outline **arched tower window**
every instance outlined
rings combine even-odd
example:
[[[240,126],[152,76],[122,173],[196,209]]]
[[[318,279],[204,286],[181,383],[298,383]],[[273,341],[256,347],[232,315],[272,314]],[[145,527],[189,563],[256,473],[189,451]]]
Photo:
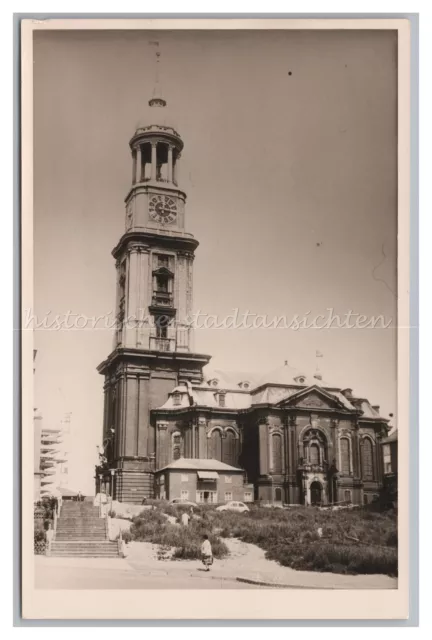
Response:
[[[233,466],[237,466],[237,439],[235,433],[230,429],[226,430],[226,435],[223,442],[223,459],[222,461],[229,465]]]
[[[373,481],[374,477],[373,452],[373,446],[371,440],[368,438],[364,438],[362,443],[361,450],[361,456],[362,474],[363,480]]]
[[[350,457],[350,441],[347,437],[342,437],[339,442],[340,450],[340,470],[341,474],[345,475],[349,475],[351,470]]]
[[[281,474],[283,471],[283,449],[282,436],[278,433],[274,433],[271,437],[271,443],[272,463],[271,467],[274,474]]]
[[[222,461],[222,436],[221,431],[218,427],[211,432],[209,446],[210,444],[210,458],[217,460]]]

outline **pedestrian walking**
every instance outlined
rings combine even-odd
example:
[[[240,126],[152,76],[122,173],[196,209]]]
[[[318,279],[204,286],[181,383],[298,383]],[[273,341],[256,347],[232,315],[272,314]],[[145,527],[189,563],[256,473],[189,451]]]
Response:
[[[213,555],[210,541],[209,541],[207,533],[203,537],[204,540],[201,547],[202,562],[206,568],[206,571],[210,571],[210,567],[213,563]]]
[[[181,517],[181,521],[183,526],[187,527],[189,522],[189,516],[187,512],[184,512]]]

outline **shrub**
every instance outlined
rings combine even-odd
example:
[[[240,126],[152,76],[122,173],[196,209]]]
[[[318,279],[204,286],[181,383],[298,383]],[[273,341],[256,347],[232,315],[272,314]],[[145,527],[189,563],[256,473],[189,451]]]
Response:
[[[34,533],[34,553],[39,555],[45,553],[46,545],[47,541],[46,540],[46,534],[44,529],[35,528]]]
[[[131,539],[145,541],[160,545],[164,547],[174,548],[173,558],[178,559],[196,559],[201,557],[201,545],[203,541],[203,534],[207,532],[213,551],[213,555],[217,558],[222,558],[228,554],[228,550],[226,546],[219,537],[211,533],[211,529],[208,529],[202,521],[191,520],[188,527],[184,527],[169,523],[164,515],[160,510],[145,512],[138,517],[134,518],[130,531]]]
[[[277,560],[280,564],[296,569],[349,574],[386,574],[390,576],[397,576],[397,554],[393,548],[385,549],[374,547],[347,545],[322,544],[306,547],[290,548],[286,546],[271,549],[266,553],[266,557]]]
[[[255,544],[265,550],[268,558],[278,561],[282,565],[297,569],[338,572],[343,573],[383,573],[393,576],[397,574],[397,521],[394,512],[376,513],[360,510],[321,511],[313,508],[290,510],[266,509],[252,509],[248,515],[214,511],[208,514],[208,520],[214,530],[219,530],[222,537],[237,537],[245,542]],[[318,534],[318,528],[322,528],[322,539]]]

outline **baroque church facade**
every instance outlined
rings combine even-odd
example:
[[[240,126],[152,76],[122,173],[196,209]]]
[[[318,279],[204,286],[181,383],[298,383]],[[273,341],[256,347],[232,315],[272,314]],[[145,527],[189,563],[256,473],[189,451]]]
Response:
[[[132,183],[125,200],[125,230],[112,254],[115,260],[117,277],[116,326],[112,353],[97,369],[104,377],[103,451],[100,464],[96,469],[96,491],[107,491],[117,500],[140,504],[143,499],[158,495],[157,482],[162,470],[183,459],[196,462],[213,460],[243,471],[245,486],[253,486],[253,499],[270,503],[319,504],[347,502],[362,504],[372,500],[382,486],[383,472],[380,442],[388,433],[388,422],[367,399],[355,396],[350,388],[337,388],[325,382],[319,374],[310,377],[286,364],[269,374],[205,372],[211,356],[194,352],[192,329],[187,321],[192,315],[193,267],[198,241],[184,229],[186,195],[178,186],[177,171],[184,143],[171,122],[165,99],[156,97],[151,100],[144,124],[138,127],[130,142],[132,158]]]

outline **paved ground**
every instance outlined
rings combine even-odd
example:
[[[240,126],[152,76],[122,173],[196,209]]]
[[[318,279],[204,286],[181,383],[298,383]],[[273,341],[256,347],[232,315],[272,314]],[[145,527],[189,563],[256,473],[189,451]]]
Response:
[[[67,562],[62,558],[48,558],[40,556],[36,558],[36,574],[35,587],[41,589],[198,589],[230,589],[259,588],[255,585],[243,584],[234,580],[208,578],[207,574],[193,578],[187,575],[172,575],[168,578],[164,571],[160,573],[155,572],[144,574],[131,570],[126,560],[106,559],[103,567],[91,562],[98,559],[73,559],[73,564]]]
[[[217,589],[263,588],[263,584],[289,588],[352,589],[388,589],[397,588],[397,580],[383,575],[370,575],[350,576],[328,573],[297,571],[279,565],[275,562],[266,560],[263,551],[254,545],[247,544],[235,539],[224,540],[230,549],[230,556],[223,560],[216,560],[209,574],[203,571],[201,561],[184,561],[158,560],[156,556],[157,547],[149,543],[134,542],[127,546],[127,559],[69,558],[53,558],[42,556],[35,556],[36,570],[36,587],[43,589],[59,588],[70,589],[127,589],[166,588],[177,589],[186,588],[195,589],[200,588]]]

